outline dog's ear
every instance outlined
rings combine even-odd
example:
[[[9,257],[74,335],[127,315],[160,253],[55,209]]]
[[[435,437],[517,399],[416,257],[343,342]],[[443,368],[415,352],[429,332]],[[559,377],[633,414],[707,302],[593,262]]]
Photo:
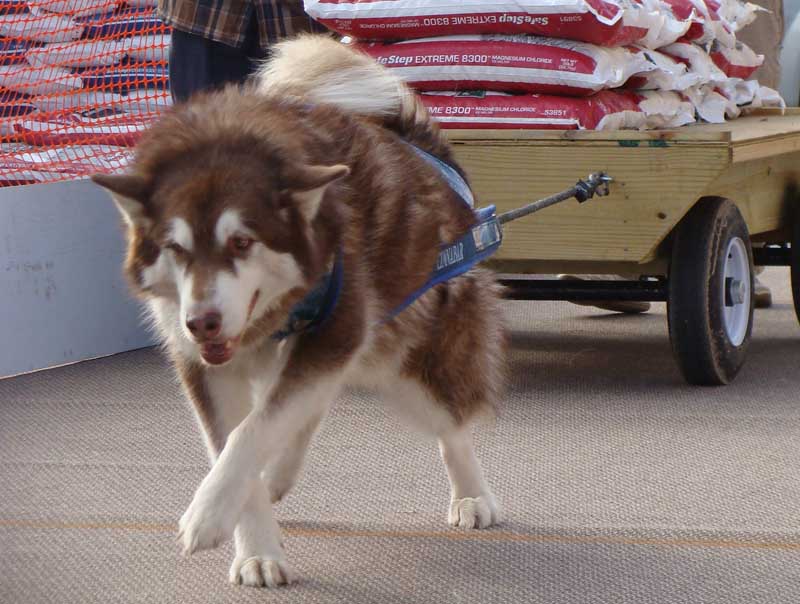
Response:
[[[292,195],[300,211],[309,222],[314,219],[318,212],[325,193],[329,186],[350,174],[350,168],[345,165],[340,164],[331,166],[305,166],[299,169],[293,176]]]
[[[135,174],[121,174],[117,175],[99,174],[94,174],[91,178],[94,182],[108,190],[124,219],[132,226],[141,226],[149,221],[147,206],[150,194],[150,187],[148,179],[141,175]]]

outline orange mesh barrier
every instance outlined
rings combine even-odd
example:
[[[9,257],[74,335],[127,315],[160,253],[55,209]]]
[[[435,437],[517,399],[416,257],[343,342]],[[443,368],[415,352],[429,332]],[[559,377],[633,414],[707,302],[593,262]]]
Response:
[[[80,178],[97,171],[119,171],[125,167],[138,136],[170,102],[167,65],[170,31],[156,16],[154,0],[0,0],[0,186],[4,186]]]

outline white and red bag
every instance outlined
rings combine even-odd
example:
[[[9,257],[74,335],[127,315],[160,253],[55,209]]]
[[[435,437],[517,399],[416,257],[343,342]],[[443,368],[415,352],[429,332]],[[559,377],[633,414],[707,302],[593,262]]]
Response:
[[[625,86],[630,89],[645,90],[682,91],[702,83],[702,76],[696,72],[690,71],[687,64],[658,51],[647,49],[640,49],[645,57],[652,63],[654,68],[650,71],[642,74],[638,74],[629,79]]]
[[[545,129],[568,130],[582,129],[597,130],[638,129],[676,127],[694,121],[694,109],[676,93],[636,93],[629,91],[602,91],[590,97],[572,98],[544,95],[512,95],[488,92],[464,93],[445,92],[437,93],[426,93],[420,96],[432,116],[445,129]]]
[[[140,117],[123,114],[100,118],[89,118],[73,114],[20,121],[14,125],[18,138],[30,144],[50,146],[55,145],[95,145],[132,146],[136,144],[141,136],[151,126],[152,120],[145,120]]]
[[[79,175],[73,172],[40,170],[33,167],[29,163],[0,155],[0,186],[19,186],[33,184],[41,182],[49,182],[76,178]]]
[[[714,40],[716,36],[717,27],[705,16],[709,11],[707,5],[701,0],[660,0],[662,4],[670,9],[676,18],[689,24],[687,30],[684,34],[682,40],[695,42],[699,44],[707,44]]]
[[[777,108],[783,110],[786,106],[785,102],[777,91],[765,86],[761,86],[756,80],[743,80],[731,77],[727,82],[716,87],[716,91],[728,99],[736,109],[729,112],[728,117],[738,117],[742,107],[759,108]]]
[[[720,43],[729,47],[734,46],[736,41],[734,25],[722,17],[721,12],[723,8],[721,3],[717,0],[692,0],[703,18],[702,29],[702,34],[688,39],[699,44],[708,44],[716,40]]]
[[[0,186],[15,185],[87,177],[99,171],[106,172],[122,172],[132,159],[133,154],[130,148],[99,145],[70,145],[43,150],[34,147],[26,146],[26,148],[10,149],[5,153],[0,153]]]
[[[172,98],[170,92],[164,89],[143,89],[130,91],[121,97],[120,107],[123,112],[130,114],[158,114],[169,108],[172,104]]]
[[[697,86],[687,90],[682,93],[689,102],[693,105],[698,117],[703,120],[710,123],[724,123],[726,118],[731,109],[731,102],[717,90],[715,86],[706,84],[705,85]]]
[[[394,40],[456,35],[505,34],[531,34],[584,41],[606,46],[620,46],[640,40],[659,24],[658,15],[644,6],[640,0],[493,0],[465,0],[458,2],[450,0],[304,0],[306,12],[327,27],[342,34],[365,40]]]
[[[0,136],[12,136],[15,132],[14,125],[23,120],[30,114],[36,112],[36,106],[32,103],[24,95],[17,95],[13,93],[5,92],[0,98]]]
[[[81,88],[83,79],[67,70],[55,67],[35,68],[16,65],[0,66],[0,87],[19,93],[34,95],[53,94],[62,93]]]
[[[52,14],[27,14],[0,15],[0,36],[22,40],[50,43],[71,41],[81,37],[84,27],[67,16]]]
[[[695,44],[686,42],[679,42],[660,49],[661,52],[687,65],[689,73],[697,74],[699,80],[698,84],[719,84],[727,81],[728,77],[715,63],[709,54],[701,47]]]
[[[755,4],[738,0],[720,0],[720,5],[718,11],[720,16],[726,23],[731,31],[736,32],[740,31],[745,27],[751,24],[757,17],[759,12],[769,12],[768,10]]]
[[[81,40],[72,42],[51,44],[29,50],[26,55],[28,62],[34,66],[51,66],[72,68],[83,67],[110,66],[119,63],[125,56],[126,50],[123,42],[110,40]]]
[[[31,98],[30,102],[37,107],[40,112],[53,114],[67,112],[93,110],[104,108],[111,109],[117,107],[122,99],[121,95],[114,93],[90,90],[80,89],[56,94],[45,94]]]
[[[620,87],[634,74],[650,71],[655,67],[640,53],[630,48],[605,48],[585,43],[528,36],[485,35],[481,36],[455,36],[409,41],[392,44],[373,43],[361,46],[366,52],[417,89],[423,91],[452,90],[484,90],[585,96],[603,89]]]
[[[672,129],[695,123],[696,115],[693,106],[681,93],[670,91],[643,91],[639,93],[645,98],[639,104],[642,111],[646,114],[647,118],[645,129]]]
[[[670,4],[657,0],[643,0],[644,5],[657,21],[648,27],[647,34],[636,43],[647,48],[656,49],[671,44],[684,37],[692,25],[692,20],[684,15],[682,11],[675,11]]]
[[[132,60],[146,62],[168,63],[168,59],[171,36],[168,34],[158,34],[154,35],[149,35],[135,36],[127,38],[123,41],[128,57]]]
[[[715,65],[721,69],[727,76],[732,78],[747,79],[764,63],[764,56],[756,53],[749,47],[738,41],[733,48],[726,47],[715,42],[711,48],[709,54]]]
[[[689,39],[694,39],[693,35],[691,31],[699,26],[701,31],[704,20],[698,6],[697,2],[702,0],[658,0],[665,9],[669,10],[676,20],[687,24],[687,30],[683,36]]]
[[[33,13],[46,12],[68,15],[72,17],[84,17],[113,12],[117,7],[119,3],[117,0],[28,0],[28,5]]]
[[[755,108],[777,108],[782,110],[782,111],[786,109],[786,103],[778,91],[766,86],[758,86],[753,96],[753,98],[749,106]]]

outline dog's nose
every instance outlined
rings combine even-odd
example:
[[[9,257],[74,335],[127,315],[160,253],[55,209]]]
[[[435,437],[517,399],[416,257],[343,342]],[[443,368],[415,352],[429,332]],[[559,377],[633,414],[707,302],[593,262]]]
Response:
[[[220,313],[214,311],[210,311],[200,317],[196,317],[188,318],[185,325],[194,337],[201,341],[210,340],[216,338],[219,334],[221,330],[222,319]]]

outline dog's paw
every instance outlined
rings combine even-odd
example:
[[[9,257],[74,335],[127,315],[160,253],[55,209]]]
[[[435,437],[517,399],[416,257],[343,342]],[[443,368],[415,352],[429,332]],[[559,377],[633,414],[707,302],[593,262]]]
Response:
[[[178,540],[182,545],[184,555],[190,555],[198,551],[215,548],[232,536],[237,521],[229,512],[229,508],[223,505],[212,505],[202,500],[195,499],[180,519]]]
[[[243,586],[272,588],[293,583],[297,578],[285,559],[275,559],[259,556],[244,558],[237,556],[234,560],[230,570],[229,579],[231,583]]]
[[[473,498],[464,498],[451,501],[448,517],[449,524],[458,528],[477,529],[486,528],[501,521],[501,514],[500,509],[493,495],[489,494]]]

